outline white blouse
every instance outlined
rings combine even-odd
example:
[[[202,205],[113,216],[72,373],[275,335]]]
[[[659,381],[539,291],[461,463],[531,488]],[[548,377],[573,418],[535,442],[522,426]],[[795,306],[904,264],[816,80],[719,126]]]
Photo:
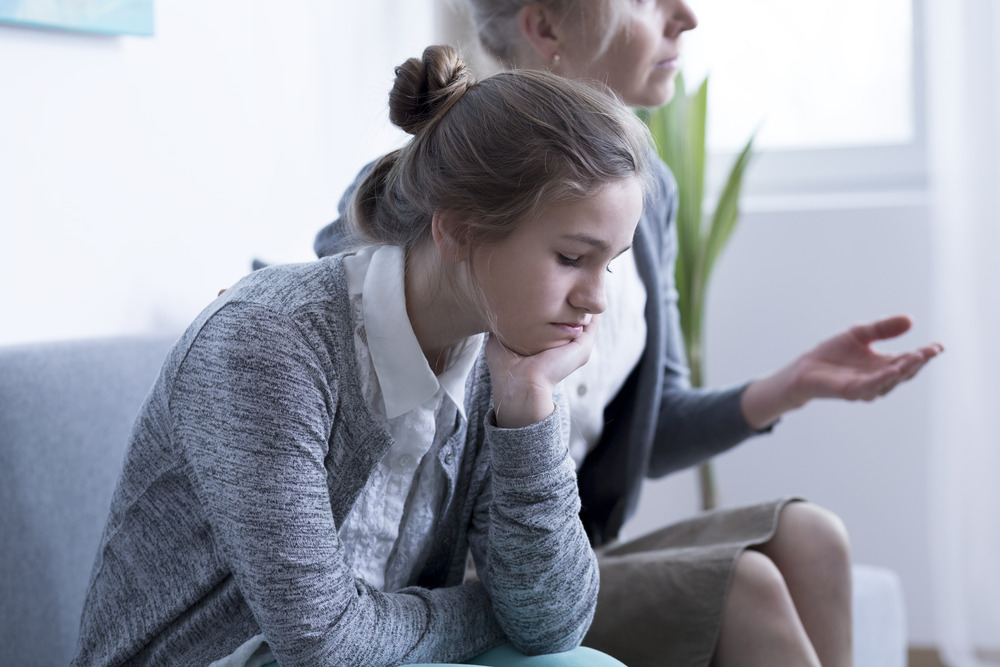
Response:
[[[447,478],[437,454],[466,418],[464,408],[465,382],[477,358],[484,336],[472,336],[455,350],[448,368],[439,376],[435,376],[423,354],[407,316],[404,289],[404,252],[400,247],[384,246],[364,249],[344,260],[349,294],[354,307],[355,339],[363,394],[375,418],[392,435],[393,445],[377,466],[339,530],[349,563],[357,576],[379,590],[394,591],[411,584],[414,576],[421,570],[430,549],[433,529],[446,492]]]

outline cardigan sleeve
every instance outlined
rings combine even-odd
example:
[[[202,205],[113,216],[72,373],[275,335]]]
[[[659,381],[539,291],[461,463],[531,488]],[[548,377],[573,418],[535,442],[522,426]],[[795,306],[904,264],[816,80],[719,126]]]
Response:
[[[344,554],[333,515],[327,469],[330,433],[338,416],[338,388],[318,359],[316,347],[287,317],[260,307],[229,303],[202,328],[178,371],[170,404],[171,415],[215,542],[217,555],[226,563],[281,665],[391,665],[414,659],[447,661],[465,658],[498,643],[501,634],[485,591],[479,583],[442,590],[408,589],[394,593],[379,592],[353,576]]]
[[[492,410],[486,417],[486,433],[491,457],[489,482],[480,499],[476,527],[471,534],[472,548],[480,577],[489,591],[496,616],[509,641],[526,654],[555,653],[578,647],[590,625],[596,605],[599,577],[596,559],[579,517],[580,504],[574,465],[568,450],[568,411],[564,402],[560,400],[554,413],[542,422],[518,429],[497,428]]]

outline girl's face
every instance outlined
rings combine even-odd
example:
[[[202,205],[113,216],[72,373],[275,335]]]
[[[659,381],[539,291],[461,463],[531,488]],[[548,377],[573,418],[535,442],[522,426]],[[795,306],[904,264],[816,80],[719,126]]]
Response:
[[[576,78],[586,78],[604,81],[630,106],[653,108],[664,105],[672,98],[674,91],[674,79],[679,69],[682,33],[697,27],[697,19],[684,0],[623,0],[628,4],[622,24],[604,52],[595,61],[585,48],[584,42],[593,44],[600,40],[588,39],[565,45],[566,52],[561,54],[558,72]],[[585,29],[590,35],[600,35],[606,26],[591,26]]]
[[[607,185],[594,196],[550,207],[536,219],[520,226],[513,234],[497,244],[481,247],[475,251],[473,268],[501,342],[519,354],[532,354],[566,344],[581,334],[583,326],[606,308],[604,283],[611,261],[630,247],[642,207],[642,190],[635,178]]]

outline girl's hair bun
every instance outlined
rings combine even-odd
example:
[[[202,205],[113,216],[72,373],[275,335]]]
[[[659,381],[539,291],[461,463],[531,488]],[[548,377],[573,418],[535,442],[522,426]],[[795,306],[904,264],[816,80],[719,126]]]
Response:
[[[466,64],[454,48],[446,45],[437,45],[425,48],[421,59],[411,58],[395,69],[395,82],[389,97],[390,120],[409,134],[416,134],[429,124],[441,117],[462,98],[468,88],[476,82]]]

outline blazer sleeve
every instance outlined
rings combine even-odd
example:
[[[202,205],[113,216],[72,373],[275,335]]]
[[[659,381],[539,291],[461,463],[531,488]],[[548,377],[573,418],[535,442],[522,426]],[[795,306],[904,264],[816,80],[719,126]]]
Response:
[[[314,239],[314,251],[319,258],[339,253],[356,247],[362,243],[357,236],[350,222],[350,211],[354,192],[371,169],[375,162],[371,162],[362,168],[351,185],[346,189],[338,204],[338,217],[319,231]]]

